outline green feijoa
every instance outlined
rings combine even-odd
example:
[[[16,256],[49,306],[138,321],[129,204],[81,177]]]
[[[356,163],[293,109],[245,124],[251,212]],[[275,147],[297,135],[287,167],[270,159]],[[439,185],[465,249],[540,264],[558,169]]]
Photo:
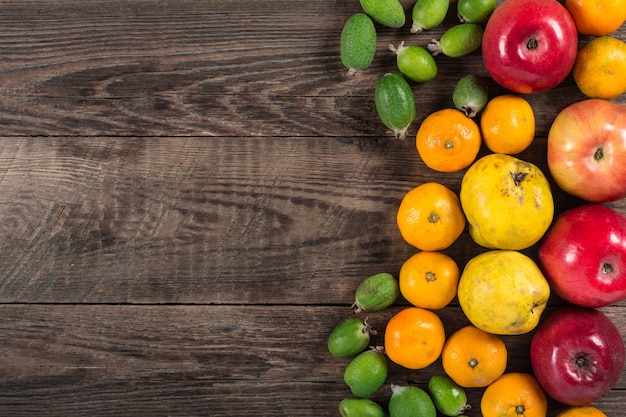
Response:
[[[465,113],[468,117],[473,118],[483,109],[488,101],[488,87],[486,82],[483,78],[473,74],[469,74],[460,79],[455,86],[452,96],[455,107]]]
[[[406,18],[404,9],[399,0],[360,0],[360,3],[363,10],[373,19],[384,26],[392,28],[400,28],[405,24]]]
[[[366,68],[370,65],[373,60],[376,49],[376,40],[377,36],[375,27],[371,18],[366,13],[357,13],[349,18],[344,25],[340,39],[340,55],[343,65],[349,69],[349,74],[354,75],[358,70]]]
[[[450,28],[441,36],[440,40],[433,40],[427,45],[427,49],[435,56],[440,53],[453,58],[466,56],[475,51],[481,46],[484,29],[480,25],[473,23],[461,23]]]
[[[406,46],[403,41],[396,47],[390,43],[389,49],[397,55],[397,66],[400,72],[411,80],[419,83],[423,83],[431,80],[437,75],[438,69],[435,60],[428,50],[420,46],[412,45]]]
[[[377,349],[372,349],[361,353],[357,356],[349,363],[344,372],[344,381],[350,388],[353,395],[357,397],[366,397],[376,392],[384,383],[387,377],[388,369],[388,365],[387,360],[383,352]]]
[[[437,410],[446,416],[455,417],[460,415],[470,408],[467,402],[467,397],[463,388],[456,383],[448,375],[432,375],[429,380],[428,387],[431,398]]]
[[[496,0],[458,0],[457,5],[457,15],[462,23],[468,22],[471,23],[481,23],[485,22],[494,10],[496,6]]]
[[[341,417],[384,417],[384,410],[378,403],[366,398],[347,398],[342,400],[339,406],[339,409]]]
[[[355,300],[353,304],[352,309],[355,314],[364,311],[373,312],[382,310],[392,305],[400,295],[399,282],[394,276],[388,273],[379,273],[365,278],[357,287],[355,293]]]
[[[351,357],[357,355],[367,348],[370,342],[370,329],[366,322],[358,318],[349,318],[337,325],[330,333],[327,344],[329,352],[336,357]]]
[[[410,31],[412,33],[419,33],[425,30],[434,28],[443,22],[449,9],[450,0],[417,0],[412,9],[412,25]]]
[[[396,138],[400,139],[404,139],[408,128],[414,120],[416,112],[415,99],[410,86],[406,80],[402,75],[395,73],[387,73],[380,78],[375,88],[375,104],[377,112],[384,125],[393,131]]]
[[[392,394],[388,405],[388,409],[390,417],[436,417],[436,409],[434,404],[428,393],[419,387],[413,386],[406,386],[392,385]]]

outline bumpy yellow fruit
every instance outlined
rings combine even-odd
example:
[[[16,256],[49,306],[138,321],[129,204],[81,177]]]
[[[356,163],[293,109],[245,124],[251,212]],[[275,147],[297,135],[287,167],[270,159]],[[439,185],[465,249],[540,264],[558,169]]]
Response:
[[[528,333],[536,327],[549,299],[550,289],[548,282],[535,262],[527,256],[517,251],[503,250],[492,250],[475,256],[466,265],[461,276],[458,289],[458,300],[463,311],[475,327],[487,332],[500,335],[511,335]]]
[[[551,224],[554,214],[554,202],[549,183],[544,174],[537,166],[509,155],[499,154],[489,154],[476,161],[468,170],[463,177],[460,194],[460,201],[468,222],[470,235],[478,245],[493,249],[521,250],[529,247],[538,242]]]

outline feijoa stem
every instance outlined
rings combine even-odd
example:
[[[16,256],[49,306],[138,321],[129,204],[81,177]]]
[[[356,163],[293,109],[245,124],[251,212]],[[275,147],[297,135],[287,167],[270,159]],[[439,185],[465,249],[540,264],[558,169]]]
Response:
[[[405,48],[404,43],[404,41],[401,41],[397,47],[392,44],[390,44],[388,45],[388,49],[397,55]]]
[[[427,50],[434,56],[436,56],[442,52],[442,50],[441,45],[439,41],[435,39],[432,39],[430,43],[426,45]]]

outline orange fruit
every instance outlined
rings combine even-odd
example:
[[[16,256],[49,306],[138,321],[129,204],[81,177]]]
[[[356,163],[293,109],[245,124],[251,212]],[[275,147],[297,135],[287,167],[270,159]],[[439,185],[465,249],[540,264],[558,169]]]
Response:
[[[480,125],[483,139],[486,145],[492,152],[513,155],[521,152],[527,148],[532,142],[535,136],[535,118],[533,110],[529,102],[523,98],[519,96],[511,94],[507,94],[495,97],[488,102],[483,110],[480,121]]]
[[[538,382],[532,375],[524,373],[507,373],[500,377],[486,388],[481,399],[481,411],[483,417],[545,417],[547,414],[547,397]]]
[[[442,353],[442,363],[444,371],[459,385],[466,388],[484,387],[489,385],[503,374],[506,368],[508,355],[506,345],[499,336],[484,331],[474,326],[469,325],[454,332],[445,343]]]
[[[401,267],[399,275],[399,285],[401,293],[413,306],[429,309],[441,309],[450,303],[456,295],[460,274],[458,266],[454,259],[442,252],[422,251],[410,257]]]
[[[618,29],[626,20],[626,0],[565,0],[565,6],[570,13],[575,23],[578,32],[585,35],[600,36],[606,35]]]
[[[582,93],[591,98],[612,99],[626,92],[626,43],[616,38],[608,36],[602,36],[591,40],[579,50],[572,72],[575,81]]]
[[[477,124],[458,109],[446,108],[435,112],[427,116],[421,124],[416,135],[416,146],[419,154],[424,163],[431,169],[442,172],[455,172],[467,167],[475,160],[481,145],[481,133]]]
[[[397,224],[403,238],[410,244],[422,250],[429,251],[436,251],[444,249],[452,245],[460,235],[465,227],[465,218],[458,196],[450,189],[439,183],[430,182],[422,184],[409,191],[401,201],[397,214]]]
[[[445,339],[445,331],[441,319],[432,311],[416,307],[408,307],[395,314],[388,322],[385,330],[384,341],[384,349],[390,360],[399,365],[409,369],[423,369],[436,361],[441,354]]]
[[[578,406],[576,407],[570,407],[565,409],[558,413],[556,417],[607,417],[605,413],[598,409],[592,406]]]

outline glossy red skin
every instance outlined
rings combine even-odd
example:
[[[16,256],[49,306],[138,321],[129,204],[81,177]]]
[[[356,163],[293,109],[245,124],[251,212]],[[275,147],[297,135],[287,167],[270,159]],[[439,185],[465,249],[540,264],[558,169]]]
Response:
[[[564,306],[557,309],[538,327],[533,336],[530,351],[531,364],[536,378],[547,394],[554,399],[564,404],[578,406],[590,404],[610,391],[617,382],[623,369],[625,357],[624,344],[618,329],[608,317],[598,310],[574,306]],[[586,371],[580,371],[575,364],[575,359],[580,352],[586,354],[590,364]]]
[[[486,24],[482,42],[482,55],[487,70],[492,78],[502,86],[517,93],[526,94],[548,90],[561,83],[569,74],[574,64],[578,48],[578,35],[574,21],[565,7],[555,0],[507,0],[496,8]],[[528,40],[535,38],[539,45],[533,49],[527,49]]]
[[[538,251],[540,265],[553,291],[561,298],[575,305],[595,308],[613,304],[626,298],[626,216],[602,204],[590,203],[569,210],[558,216],[540,244]],[[611,263],[612,273],[602,274],[602,268],[605,263]]]
[[[561,111],[554,120],[549,132],[547,153],[548,167],[552,176],[559,187],[570,194],[591,202],[609,202],[626,197],[626,106],[606,100],[596,99],[586,99],[570,105]],[[601,147],[605,156],[597,161],[594,156]]]

